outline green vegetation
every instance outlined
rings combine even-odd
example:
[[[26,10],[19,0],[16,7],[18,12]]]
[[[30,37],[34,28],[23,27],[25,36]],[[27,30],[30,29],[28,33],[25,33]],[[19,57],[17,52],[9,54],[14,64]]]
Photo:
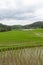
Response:
[[[7,26],[7,25],[0,24],[0,32],[9,31],[11,30],[11,26]]]
[[[23,48],[20,49],[16,49],[18,50],[14,49],[16,50],[11,50],[3,51],[3,49],[0,53],[0,65],[43,65],[43,47],[37,47],[33,48],[27,48],[21,49]]]
[[[11,47],[9,48],[13,47],[15,48],[26,47],[30,47],[34,46],[32,47],[37,46],[42,46],[43,44],[43,29],[33,29],[27,30],[23,29],[25,30],[14,30],[6,32],[0,32],[0,48],[7,48]]]
[[[8,31],[15,30],[27,29],[34,29],[39,28],[43,28],[43,21],[38,21],[40,22],[36,22],[32,24],[28,25],[23,25],[25,26],[19,25],[13,25],[11,26],[0,24],[0,32]]]
[[[22,27],[22,26],[18,25],[18,26],[5,26],[5,25],[0,25],[0,63],[1,65],[43,65],[43,25],[41,25],[42,27],[39,26],[38,28],[38,26],[39,24],[36,24],[35,22],[34,27],[33,24],[32,25],[30,25],[30,27],[27,25]],[[41,24],[41,23],[40,23]],[[36,26],[37,25],[37,26]],[[30,28],[30,29],[29,28]],[[36,28],[36,29],[35,29]]]
[[[29,25],[25,25],[24,28],[26,29],[30,29],[33,28],[31,29],[39,28],[43,28],[43,21],[40,21],[33,23]]]

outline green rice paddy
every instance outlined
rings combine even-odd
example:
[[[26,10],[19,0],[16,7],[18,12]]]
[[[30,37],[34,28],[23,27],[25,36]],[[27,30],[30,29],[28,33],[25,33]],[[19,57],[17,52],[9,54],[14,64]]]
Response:
[[[43,65],[43,29],[31,29],[29,30],[14,30],[6,32],[0,32],[0,65]],[[39,46],[40,46],[40,47],[39,48]]]
[[[28,30],[14,30],[6,32],[0,32],[0,48],[8,48],[11,47],[9,48],[13,47],[14,48],[27,47],[39,46],[43,46],[43,29],[32,29]]]

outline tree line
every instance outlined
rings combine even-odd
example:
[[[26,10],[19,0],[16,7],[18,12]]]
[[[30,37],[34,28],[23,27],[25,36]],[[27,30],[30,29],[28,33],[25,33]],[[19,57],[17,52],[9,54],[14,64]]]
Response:
[[[11,30],[11,26],[7,26],[7,25],[0,24],[0,32],[9,31]]]
[[[11,26],[0,24],[0,32],[9,31],[13,30],[17,29],[15,30],[20,29],[30,29],[39,28],[43,28],[43,21],[39,21],[34,23],[33,23],[29,25],[23,25],[25,26],[19,25],[13,25]]]

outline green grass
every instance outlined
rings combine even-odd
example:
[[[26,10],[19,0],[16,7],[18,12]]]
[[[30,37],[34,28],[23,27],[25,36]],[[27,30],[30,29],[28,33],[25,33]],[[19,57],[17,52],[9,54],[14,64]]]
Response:
[[[28,31],[24,30],[26,31],[20,30],[16,30],[5,32],[0,32],[0,48],[2,48],[15,47],[15,48],[19,47],[17,48],[22,47],[34,46],[38,46],[43,45],[43,29],[37,29],[33,30],[26,30]]]

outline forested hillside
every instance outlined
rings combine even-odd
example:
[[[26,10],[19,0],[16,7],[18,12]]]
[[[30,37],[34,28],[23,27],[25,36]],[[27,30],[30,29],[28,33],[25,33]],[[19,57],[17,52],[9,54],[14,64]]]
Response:
[[[43,28],[43,21],[39,21],[32,24],[28,25],[26,25],[23,27],[27,29],[32,28]]]
[[[11,26],[7,26],[7,25],[0,24],[0,32],[9,31],[11,30]]]
[[[0,24],[0,32],[9,31],[17,29],[30,29],[39,28],[43,28],[43,21],[39,21],[32,24],[28,25],[21,26],[23,25],[13,25],[11,26]]]

